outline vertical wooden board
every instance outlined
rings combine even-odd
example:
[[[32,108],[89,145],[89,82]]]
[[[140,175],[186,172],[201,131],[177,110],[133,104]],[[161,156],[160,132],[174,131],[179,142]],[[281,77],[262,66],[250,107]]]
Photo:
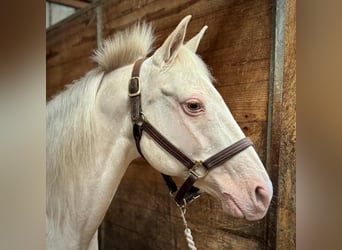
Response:
[[[280,148],[279,171],[279,183],[278,204],[277,239],[277,249],[281,250],[286,249],[292,250],[296,248],[296,210],[295,197],[296,183],[295,179],[296,173],[295,167],[296,159],[295,147],[296,137],[296,46],[296,0],[290,0],[286,2],[286,15],[285,38],[284,57],[285,55],[284,66],[283,91],[282,113],[281,122],[281,141]]]
[[[80,14],[75,15],[47,30],[46,39],[46,60],[47,70],[46,74],[47,78],[47,82],[46,95],[48,99],[59,91],[63,89],[66,84],[70,84],[74,80],[78,79],[84,75],[88,71],[96,66],[90,58],[96,46],[96,14],[94,8],[90,8]]]

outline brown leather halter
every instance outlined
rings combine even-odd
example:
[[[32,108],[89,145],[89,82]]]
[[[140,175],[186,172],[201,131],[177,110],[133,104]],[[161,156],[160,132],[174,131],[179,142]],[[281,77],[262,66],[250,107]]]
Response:
[[[252,141],[247,137],[238,141],[210,157],[204,161],[196,161],[190,158],[182,152],[159,132],[155,127],[151,125],[143,114],[141,102],[141,90],[139,74],[142,63],[147,58],[143,58],[136,61],[133,67],[131,78],[129,83],[128,92],[131,102],[131,119],[133,123],[133,133],[137,149],[143,158],[144,157],[141,151],[140,144],[143,130],[167,152],[179,161],[186,167],[189,169],[189,176],[180,188],[179,190],[170,176],[162,174],[165,181],[170,190],[170,194],[175,194],[174,198],[178,206],[183,207],[188,203],[199,197],[199,189],[192,186],[197,180],[206,176],[209,170],[221,164],[240,152],[253,145]]]

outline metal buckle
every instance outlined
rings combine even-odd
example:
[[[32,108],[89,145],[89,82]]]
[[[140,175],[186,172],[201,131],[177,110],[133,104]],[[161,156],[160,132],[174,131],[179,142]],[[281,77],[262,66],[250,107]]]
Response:
[[[202,178],[206,176],[208,172],[208,169],[203,166],[203,162],[201,161],[195,161],[195,162],[192,168],[189,170],[191,174],[192,174],[198,178]]]
[[[192,196],[187,198],[183,198],[179,203],[176,199],[175,202],[179,208],[184,209],[186,209],[187,205],[189,205],[198,198],[200,197],[200,194],[196,194]]]
[[[129,93],[128,94],[129,97],[132,97],[140,95],[140,81],[138,76],[135,76],[131,78],[130,81],[129,87],[128,90]],[[132,85],[134,84],[133,82],[134,80],[137,86],[137,90],[135,92],[131,92]]]
[[[171,191],[170,190],[169,194],[173,199],[178,207],[181,209],[185,209],[187,204],[187,202],[185,198],[184,198],[180,201],[176,200],[176,198],[175,198],[178,191],[178,190],[173,192]]]
[[[186,201],[188,205],[189,204],[190,204],[201,196],[199,195],[201,194],[197,193],[193,195],[190,197],[191,198]]]

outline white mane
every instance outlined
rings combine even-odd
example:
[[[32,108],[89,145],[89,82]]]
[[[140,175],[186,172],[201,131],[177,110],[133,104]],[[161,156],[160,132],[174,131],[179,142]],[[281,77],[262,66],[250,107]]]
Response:
[[[146,56],[152,49],[152,45],[154,40],[151,25],[144,23],[142,24],[138,23],[133,26],[123,31],[117,33],[111,38],[105,40],[102,47],[95,51],[93,58],[98,64],[101,70],[105,72],[109,72],[116,69],[120,67],[134,62],[137,58]]]
[[[83,78],[71,85],[64,91],[52,99],[47,106],[47,182],[51,188],[47,188],[47,203],[48,213],[54,213],[50,209],[59,207],[58,211],[63,211],[58,215],[51,214],[51,216],[57,216],[57,221],[60,221],[60,216],[66,208],[69,201],[66,195],[68,191],[73,187],[78,187],[80,182],[80,177],[91,161],[94,151],[94,133],[95,123],[93,119],[96,93],[102,74],[99,74],[95,71],[91,71]],[[53,200],[52,197],[60,197],[62,200]],[[77,192],[77,190],[72,191]]]
[[[104,73],[111,71],[133,62],[138,58],[146,55],[150,52],[153,39],[151,26],[146,24],[137,24],[132,27],[124,31],[118,33],[112,38],[105,41],[103,47],[95,51],[94,60],[99,64],[97,69],[89,72],[82,78],[74,82],[70,85],[62,92],[55,96],[47,105],[47,182],[49,185],[47,191],[47,212],[61,223],[63,219],[63,212],[74,197],[67,197],[67,194],[72,190],[71,195],[77,193],[77,189],[82,181],[82,175],[87,170],[87,166],[92,166],[91,162],[94,158],[94,147],[95,125],[94,117],[96,94],[100,83]],[[55,211],[59,211],[59,214],[53,214],[52,207]],[[51,197],[59,197],[61,200],[55,200]]]

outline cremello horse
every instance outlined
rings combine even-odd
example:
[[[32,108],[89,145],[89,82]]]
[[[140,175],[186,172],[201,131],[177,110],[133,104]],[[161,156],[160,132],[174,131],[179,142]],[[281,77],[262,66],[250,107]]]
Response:
[[[151,27],[146,24],[138,24],[106,41],[103,46],[95,54],[94,59],[99,64],[97,68],[53,98],[47,105],[47,244],[47,249],[97,249],[97,230],[113,198],[121,180],[130,162],[139,156],[132,134],[131,114],[127,87],[134,62],[139,58],[144,57],[150,52],[153,41]],[[211,82],[212,78],[205,64],[195,53],[207,26],[203,27],[197,35],[184,44],[186,29],[191,16],[186,16],[155,53],[143,63],[140,74],[143,110],[150,122],[175,145],[194,159],[204,159],[244,137],[243,133],[232,116],[224,101]],[[232,216],[254,220],[260,219],[266,214],[272,195],[272,185],[263,165],[253,147],[249,147],[220,166],[211,170],[205,177],[196,182],[196,186],[220,200],[224,211]],[[186,178],[190,173],[182,164],[163,150],[148,136],[144,134],[141,140],[141,149],[147,161],[156,169],[165,174]]]

